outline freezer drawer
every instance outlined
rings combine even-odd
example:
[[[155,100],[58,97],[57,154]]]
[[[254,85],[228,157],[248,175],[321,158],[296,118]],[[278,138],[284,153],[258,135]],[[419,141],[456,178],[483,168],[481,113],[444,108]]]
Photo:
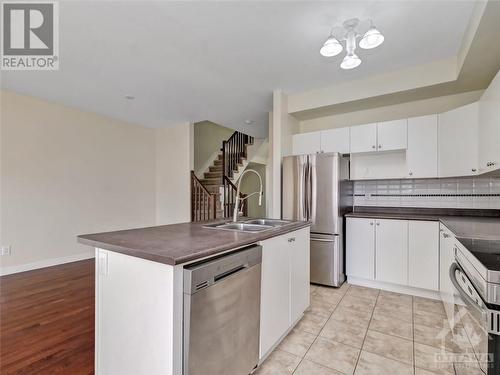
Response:
[[[343,253],[341,246],[341,237],[337,235],[327,235],[311,234],[310,245],[311,263],[310,267],[311,281],[313,283],[337,287],[341,286],[345,280]]]

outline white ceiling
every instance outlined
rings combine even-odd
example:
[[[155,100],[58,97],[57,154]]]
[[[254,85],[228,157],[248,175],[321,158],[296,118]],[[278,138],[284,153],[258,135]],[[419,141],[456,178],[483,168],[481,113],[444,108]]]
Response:
[[[56,72],[24,72],[2,71],[1,83],[4,88],[151,127],[162,127],[185,121],[209,120],[259,136],[267,136],[267,113],[272,107],[272,90],[277,89],[294,92],[317,88],[453,56],[457,54],[474,5],[473,1],[374,1],[286,2],[282,1],[250,2],[60,1],[60,70]],[[317,52],[332,27],[351,17],[371,18],[386,37],[385,44],[374,50],[357,50],[364,63],[353,71],[344,71],[338,68],[343,55],[327,59]],[[256,120],[253,125],[244,125],[246,119]],[[125,95],[134,95],[136,100],[124,100]]]

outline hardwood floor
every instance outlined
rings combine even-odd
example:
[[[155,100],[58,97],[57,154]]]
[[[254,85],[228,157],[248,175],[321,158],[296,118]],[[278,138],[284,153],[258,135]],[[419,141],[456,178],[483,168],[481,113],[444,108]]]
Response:
[[[0,277],[0,371],[1,375],[22,374],[50,374],[81,375],[94,374],[94,260],[87,260],[48,268]]]

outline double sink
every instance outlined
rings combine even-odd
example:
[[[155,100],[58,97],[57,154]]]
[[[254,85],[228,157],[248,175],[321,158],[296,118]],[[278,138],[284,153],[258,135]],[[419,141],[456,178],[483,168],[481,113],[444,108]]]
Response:
[[[259,232],[272,229],[276,227],[284,226],[292,223],[292,221],[275,219],[251,219],[246,221],[238,222],[229,222],[210,224],[203,227],[207,228],[216,229],[237,231],[246,232]]]

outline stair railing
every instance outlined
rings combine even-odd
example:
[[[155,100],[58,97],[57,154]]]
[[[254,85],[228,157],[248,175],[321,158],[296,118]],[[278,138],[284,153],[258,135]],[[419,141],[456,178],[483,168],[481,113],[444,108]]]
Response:
[[[223,142],[221,150],[222,152],[222,175],[223,195],[224,217],[231,217],[233,213],[237,188],[230,179],[233,177],[239,166],[242,162],[242,158],[247,157],[247,145],[253,144],[253,137],[243,133],[235,131],[228,140]],[[248,206],[246,200],[241,200],[243,213],[246,217],[248,214]],[[240,193],[240,198],[247,196],[241,193]]]
[[[227,217],[232,217],[234,209],[236,198],[237,187],[233,183],[227,176],[223,176],[223,202],[224,217],[229,218]],[[247,200],[241,198],[245,198],[247,194],[243,194],[240,192],[241,211],[242,211],[244,216],[248,216],[248,207]]]
[[[247,148],[246,146],[253,143],[253,137],[237,131],[235,131],[227,141],[223,141],[222,150],[221,148],[222,154],[223,178],[225,176],[232,178],[234,174],[238,169],[239,164],[241,164],[241,159],[247,156],[246,153]]]
[[[207,190],[196,176],[194,172],[195,171],[191,171],[191,222],[204,221],[211,220],[216,218],[216,194],[211,193]]]

